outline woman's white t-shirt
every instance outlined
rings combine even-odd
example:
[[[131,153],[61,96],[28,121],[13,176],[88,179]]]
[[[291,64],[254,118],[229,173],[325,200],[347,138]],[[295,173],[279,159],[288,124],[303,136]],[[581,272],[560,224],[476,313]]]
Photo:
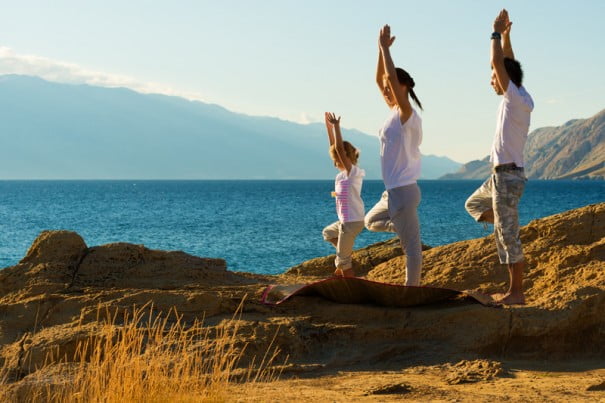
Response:
[[[399,108],[396,106],[380,131],[379,136],[381,148],[380,153],[383,180],[387,190],[411,184],[416,182],[420,175],[421,169],[421,156],[419,148],[422,141],[422,120],[413,108],[412,114],[404,124],[401,123]]]
[[[363,178],[366,172],[355,165],[352,165],[349,175],[345,169],[337,174],[335,180],[335,193],[337,214],[340,222],[352,222],[364,220],[365,212],[363,201],[361,198],[361,193]]]

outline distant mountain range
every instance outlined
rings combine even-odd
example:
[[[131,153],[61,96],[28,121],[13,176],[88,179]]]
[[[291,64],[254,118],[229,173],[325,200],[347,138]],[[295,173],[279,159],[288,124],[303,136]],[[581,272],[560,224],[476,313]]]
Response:
[[[528,178],[541,179],[605,179],[605,109],[591,118],[571,120],[561,126],[540,128],[529,134],[524,153],[526,174]],[[445,175],[439,179],[482,179],[488,177],[490,170],[489,156],[481,160],[475,160],[463,165],[457,172]]]
[[[336,172],[328,156],[327,140],[323,124],[303,125],[275,118],[250,116],[231,112],[219,106],[170,96],[143,94],[124,88],[107,88],[84,85],[59,84],[28,76],[0,75],[0,179],[332,179]],[[343,130],[343,136],[361,150],[360,166],[366,170],[367,178],[380,179],[379,146],[377,138],[355,130]],[[448,158],[423,155],[423,179],[434,179],[459,168],[460,164]]]

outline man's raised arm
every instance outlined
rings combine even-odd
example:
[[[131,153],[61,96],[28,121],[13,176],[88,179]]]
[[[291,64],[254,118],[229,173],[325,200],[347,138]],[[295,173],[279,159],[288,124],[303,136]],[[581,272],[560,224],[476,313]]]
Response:
[[[514,55],[511,42],[510,35],[512,23],[509,19],[508,12],[504,10],[506,17],[506,27],[502,34],[502,46],[503,52],[505,57],[512,59],[515,59]]]
[[[494,33],[492,34],[491,47],[491,63],[494,70],[496,78],[503,92],[507,92],[508,84],[510,80],[504,64],[504,59],[505,55],[501,43],[501,35],[505,30],[508,17],[506,10],[502,10],[496,18],[493,24]]]

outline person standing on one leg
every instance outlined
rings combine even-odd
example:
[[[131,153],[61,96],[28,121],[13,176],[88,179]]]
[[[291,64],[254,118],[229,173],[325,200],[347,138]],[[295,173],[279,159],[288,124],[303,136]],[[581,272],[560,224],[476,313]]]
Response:
[[[365,171],[356,166],[360,153],[351,143],[342,140],[340,125],[340,117],[336,118],[334,114],[325,112],[325,121],[330,147],[330,155],[336,168],[340,171],[335,177],[335,190],[333,194],[336,199],[336,209],[339,220],[324,228],[323,233],[324,239],[333,244],[336,249],[335,269],[334,276],[354,277],[354,272],[352,268],[352,254],[355,238],[364,229],[364,205],[360,195]]]
[[[476,221],[493,223],[498,254],[500,262],[508,266],[510,282],[508,291],[504,294],[493,294],[495,302],[505,304],[525,304],[522,282],[525,263],[519,234],[518,211],[518,204],[524,190],[525,182],[523,152],[530,124],[530,115],[534,107],[533,99],[522,85],[523,74],[520,63],[514,58],[510,37],[512,23],[506,10],[502,10],[493,23],[494,32],[491,37],[491,65],[492,69],[491,84],[497,95],[503,97],[498,110],[496,129],[490,157],[494,173],[466,200],[465,208]]]
[[[417,211],[421,196],[419,187],[416,182],[420,175],[421,163],[420,146],[422,139],[422,122],[420,117],[412,107],[408,97],[412,98],[418,107],[423,108],[414,91],[415,83],[411,76],[403,69],[395,67],[390,52],[390,47],[396,38],[391,36],[390,27],[386,25],[380,30],[379,41],[379,57],[376,80],[385,101],[391,112],[379,134],[382,175],[386,190],[381,199],[366,215],[365,222],[367,229],[375,231],[393,231],[397,233],[406,256],[406,286],[419,286],[421,279],[422,257],[419,221]]]

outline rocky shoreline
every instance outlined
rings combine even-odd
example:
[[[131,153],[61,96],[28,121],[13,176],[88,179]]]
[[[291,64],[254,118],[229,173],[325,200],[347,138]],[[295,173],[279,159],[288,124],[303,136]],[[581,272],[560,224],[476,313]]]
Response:
[[[333,256],[314,259],[300,264],[277,276],[229,272],[225,260],[195,257],[185,253],[150,250],[141,245],[118,243],[89,247],[78,234],[67,231],[49,231],[41,233],[19,264],[0,270],[0,368],[7,369],[9,386],[18,389],[42,366],[50,351],[65,357],[72,357],[78,342],[94,336],[99,309],[109,308],[121,312],[151,303],[158,314],[176,309],[186,323],[203,318],[207,326],[214,327],[233,316],[241,302],[241,312],[238,317],[238,342],[246,346],[240,364],[244,366],[263,355],[269,345],[278,346],[280,353],[274,363],[281,366],[282,377],[320,377],[339,371],[388,371],[482,359],[495,360],[605,360],[605,202],[532,221],[520,231],[529,268],[524,283],[529,304],[519,307],[489,308],[462,300],[411,308],[388,308],[370,305],[340,305],[315,297],[296,297],[277,307],[265,306],[258,301],[265,286],[272,283],[310,282],[331,275]],[[501,291],[507,282],[507,271],[497,262],[494,240],[491,236],[425,249],[423,284],[456,289],[472,289],[488,292]],[[402,284],[405,259],[395,239],[357,250],[354,255],[356,273],[376,281]]]

